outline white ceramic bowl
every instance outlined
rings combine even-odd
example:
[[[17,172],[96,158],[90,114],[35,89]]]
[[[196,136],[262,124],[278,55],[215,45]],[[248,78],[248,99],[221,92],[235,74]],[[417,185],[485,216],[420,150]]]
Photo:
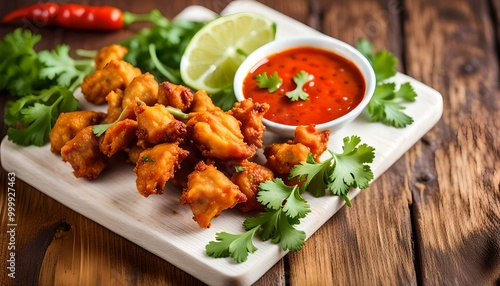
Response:
[[[338,130],[358,117],[367,105],[372,97],[376,86],[376,78],[372,67],[368,61],[358,50],[346,43],[336,39],[326,36],[302,36],[296,37],[288,38],[271,42],[261,47],[249,55],[237,70],[234,80],[234,90],[237,100],[241,101],[245,99],[243,92],[243,82],[248,73],[263,59],[268,56],[290,48],[301,47],[312,47],[330,51],[351,61],[360,71],[365,81],[365,92],[363,98],[359,104],[348,113],[334,120],[324,123],[316,124],[316,128],[320,130],[324,130],[328,129],[332,131]],[[277,123],[264,118],[263,122],[268,130],[282,136],[292,138],[294,134],[296,126]]]

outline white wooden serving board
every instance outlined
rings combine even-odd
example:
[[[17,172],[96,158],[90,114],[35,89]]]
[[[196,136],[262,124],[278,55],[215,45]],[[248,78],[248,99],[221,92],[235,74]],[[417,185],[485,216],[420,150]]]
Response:
[[[202,229],[192,219],[192,214],[189,206],[179,204],[180,190],[168,185],[163,195],[153,195],[148,198],[142,197],[136,190],[133,166],[124,164],[110,167],[97,179],[93,181],[73,177],[71,166],[50,152],[50,146],[36,147],[20,147],[3,138],[1,146],[2,167],[9,172],[15,172],[17,177],[70,208],[157,255],[209,285],[235,284],[240,285],[249,285],[256,281],[286,254],[280,247],[269,242],[254,241],[259,250],[249,256],[246,262],[237,264],[229,258],[217,259],[206,256],[205,245],[214,239],[217,232],[243,233],[242,222],[247,217],[235,210],[223,212],[221,216],[212,220],[212,226],[208,229]],[[406,113],[414,118],[415,122],[402,130],[376,123],[370,123],[364,115],[331,136],[329,150],[340,151],[344,136],[359,135],[362,141],[376,148],[376,156],[372,166],[376,179],[384,172],[437,123],[442,114],[442,98],[439,92],[403,74],[398,74],[393,78],[396,83],[410,82],[418,95],[416,102],[407,105]],[[295,35],[312,34],[320,33],[311,28],[257,2],[251,1],[235,1],[228,5],[222,14],[229,14],[244,11],[259,13],[277,22],[277,38],[291,37]],[[332,196],[314,198],[304,195],[311,206],[312,211],[297,228],[304,230],[309,237],[340,209],[344,204],[342,199]],[[216,16],[213,12],[201,6],[189,6],[177,17],[192,20],[206,20]],[[361,191],[353,189],[348,196],[352,199]],[[81,100],[82,108],[92,107]],[[273,136],[268,133],[267,139]]]

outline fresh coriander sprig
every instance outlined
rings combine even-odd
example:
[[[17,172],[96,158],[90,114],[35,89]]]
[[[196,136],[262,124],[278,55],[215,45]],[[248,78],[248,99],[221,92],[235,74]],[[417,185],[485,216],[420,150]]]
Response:
[[[209,242],[205,247],[207,255],[215,258],[230,257],[238,263],[246,261],[249,254],[258,250],[253,243],[253,237],[258,236],[264,241],[270,239],[272,243],[281,244],[282,249],[296,251],[301,249],[305,242],[306,233],[295,227],[311,211],[310,206],[301,195],[305,190],[317,197],[325,195],[325,190],[330,190],[332,194],[342,196],[348,205],[352,206],[347,194],[351,187],[368,188],[370,182],[373,178],[373,173],[369,164],[373,162],[374,156],[374,148],[364,144],[360,144],[361,140],[358,136],[344,137],[343,153],[337,153],[330,151],[331,157],[320,163],[315,163],[311,153],[307,161],[295,166],[290,173],[291,178],[297,177],[302,180],[302,185],[287,186],[280,178],[263,182],[259,186],[259,192],[256,199],[266,206],[266,211],[258,213],[255,217],[248,218],[242,223],[246,232],[239,234],[232,234],[225,232],[216,233],[216,241]]]
[[[351,188],[358,188],[363,189],[368,187],[370,182],[374,176],[369,164],[373,162],[375,155],[374,153],[375,149],[367,144],[360,144],[361,140],[359,136],[352,136],[343,138],[343,153],[336,153],[330,150],[331,157],[320,163],[315,162],[310,155],[307,161],[294,166],[290,173],[290,178],[298,177],[301,180],[305,180],[300,188],[302,192],[306,191],[310,192],[313,196],[318,197],[325,195],[325,190],[329,190],[332,194],[341,196],[345,201],[348,206],[352,206],[347,194]]]
[[[309,75],[306,71],[302,70],[300,72],[296,74],[293,78],[293,80],[296,84],[297,85],[295,89],[286,93],[286,96],[292,101],[296,101],[300,99],[303,100],[308,100],[308,93],[306,93],[303,89],[304,84],[308,82],[309,80]]]
[[[301,197],[299,186],[288,186],[280,179],[278,178],[273,181],[265,181],[259,185],[258,201],[266,206],[266,210],[260,213],[255,217],[248,218],[243,222],[243,226],[246,232],[239,234],[230,234],[226,232],[221,232],[216,234],[216,241],[211,241],[206,247],[206,251],[207,255],[217,258],[226,257],[231,257],[235,261],[239,263],[246,261],[249,253],[253,253],[257,250],[252,240],[256,234],[263,240],[270,240],[276,244],[281,244],[282,250],[300,250],[305,242],[306,235],[304,231],[296,229],[295,225],[299,223],[301,218],[305,217],[310,211],[310,207],[306,200]]]
[[[414,102],[417,95],[410,83],[403,83],[398,90],[396,84],[386,81],[396,74],[396,68],[398,61],[396,57],[388,51],[384,50],[373,52],[373,46],[367,39],[360,39],[355,47],[368,59],[375,72],[377,85],[373,96],[367,107],[368,112],[370,116],[370,120],[374,122],[381,122],[387,125],[399,128],[403,128],[413,123],[413,119],[402,111],[406,108],[401,103],[408,102]]]
[[[270,77],[267,73],[268,72],[264,72],[255,76],[255,80],[259,83],[258,86],[260,88],[267,88],[270,93],[274,93],[280,87],[282,83],[282,79],[279,76],[277,72],[273,72]]]

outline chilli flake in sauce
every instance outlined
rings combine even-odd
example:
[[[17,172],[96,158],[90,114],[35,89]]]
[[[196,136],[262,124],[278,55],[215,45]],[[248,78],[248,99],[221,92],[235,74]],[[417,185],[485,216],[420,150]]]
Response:
[[[364,79],[358,68],[350,61],[329,51],[310,47],[300,47],[283,51],[269,56],[256,65],[246,77],[243,84],[243,91],[245,98],[251,98],[257,102],[267,102],[271,107],[264,117],[275,122],[290,125],[303,125],[324,123],[340,117],[356,107],[361,102],[366,88]],[[303,89],[308,95],[307,100],[291,101],[285,94],[295,89],[296,85],[292,78],[302,70],[309,74],[309,81],[304,84]],[[269,75],[277,72],[283,83],[275,92],[271,93],[265,88],[259,88],[256,76],[265,72]]]

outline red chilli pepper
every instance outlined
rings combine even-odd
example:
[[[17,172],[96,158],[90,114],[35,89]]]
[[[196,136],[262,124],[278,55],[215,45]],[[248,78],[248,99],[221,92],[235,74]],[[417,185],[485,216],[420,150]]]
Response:
[[[135,22],[152,22],[158,25],[164,25],[168,24],[168,20],[162,16],[158,10],[152,10],[149,14],[143,15],[138,15],[131,13],[122,11],[118,8],[110,6],[93,6],[74,4],[57,4],[49,2],[45,3],[39,3],[15,10],[6,15],[2,20],[2,23],[9,23],[15,20],[24,18],[38,25],[49,25],[62,27],[70,29],[87,30],[116,31]]]

